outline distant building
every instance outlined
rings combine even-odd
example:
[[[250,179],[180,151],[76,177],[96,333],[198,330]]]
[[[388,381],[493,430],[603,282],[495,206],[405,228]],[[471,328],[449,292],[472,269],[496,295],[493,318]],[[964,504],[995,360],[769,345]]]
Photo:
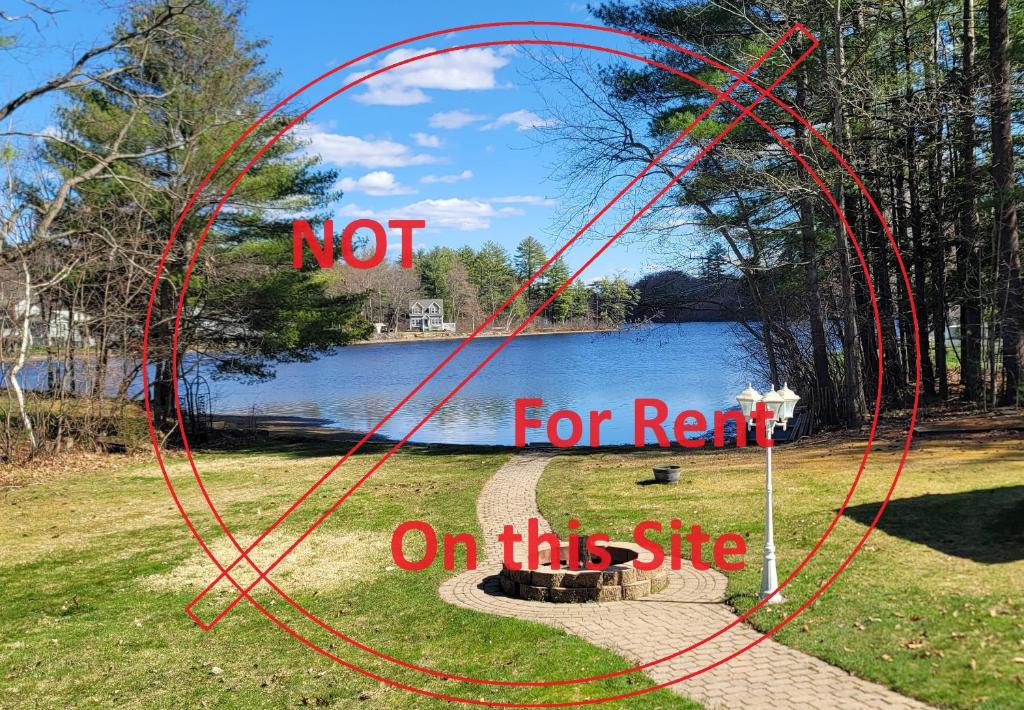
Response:
[[[421,331],[448,330],[454,330],[454,323],[445,323],[444,318],[444,305],[442,299],[411,300],[409,310],[409,329]]]
[[[23,298],[13,304],[11,312],[5,313],[0,310],[0,336],[13,339],[20,344],[24,317],[27,309],[29,318],[29,347],[39,347],[65,343],[68,339],[69,331],[73,344],[79,347],[84,346],[93,347],[96,343],[95,338],[86,335],[89,318],[85,313],[75,312],[73,317],[67,309],[55,309],[46,314],[38,304],[28,304]]]

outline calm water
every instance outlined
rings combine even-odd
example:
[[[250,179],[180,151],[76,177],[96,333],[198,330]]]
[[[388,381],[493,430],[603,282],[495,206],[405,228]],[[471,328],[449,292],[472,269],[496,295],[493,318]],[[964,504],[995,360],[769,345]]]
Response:
[[[633,399],[641,397],[658,397],[668,404],[671,416],[683,409],[698,409],[709,417],[714,410],[735,407],[735,394],[745,386],[748,376],[743,365],[743,353],[735,346],[734,325],[726,323],[691,323],[645,326],[618,333],[552,335],[516,338],[411,437],[411,441],[474,444],[513,444],[515,398],[543,397],[543,415],[558,409],[574,409],[586,419],[588,410],[611,409],[613,418],[602,425],[602,444],[633,443]],[[325,420],[338,427],[366,431],[389,412],[431,369],[459,345],[454,340],[352,346],[312,363],[280,365],[275,380],[254,385],[222,380],[211,383],[216,412],[291,415]],[[379,430],[381,434],[396,439],[404,437],[428,411],[501,342],[499,338],[475,340]],[[530,429],[527,441],[547,441],[544,429]]]

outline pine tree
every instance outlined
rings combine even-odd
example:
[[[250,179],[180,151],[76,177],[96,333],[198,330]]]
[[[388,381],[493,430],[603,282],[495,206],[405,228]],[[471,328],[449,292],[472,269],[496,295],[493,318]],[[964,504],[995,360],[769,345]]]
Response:
[[[541,299],[545,301],[549,298],[569,279],[570,272],[563,258],[559,257],[553,261],[544,274],[544,281]],[[564,323],[571,313],[571,298],[568,288],[555,297],[546,310],[546,315],[553,323]]]
[[[726,247],[718,242],[713,242],[706,251],[702,261],[700,275],[703,280],[709,283],[720,283],[724,277],[724,266],[727,262],[728,254]]]
[[[493,241],[487,241],[468,263],[470,281],[477,287],[481,307],[488,316],[510,297],[516,288],[516,276],[506,249]]]
[[[516,249],[513,263],[516,277],[522,282],[528,279],[548,260],[541,243],[532,236],[528,236],[519,243]],[[526,294],[528,305],[533,308],[537,304],[542,284],[539,278],[527,287]]]
[[[121,178],[83,184],[61,220],[81,235],[106,234],[115,255],[155,264],[177,219],[219,155],[264,111],[273,76],[261,70],[260,43],[244,38],[237,13],[210,1],[196,3],[172,20],[145,45],[128,45],[113,56],[115,70],[104,82],[70,90],[57,118],[62,140],[48,142],[44,156],[55,170],[78,170],[123,131],[136,156],[115,166]],[[311,266],[299,271],[291,266],[291,222],[286,211],[315,213],[332,202],[335,172],[318,168],[316,160],[301,154],[299,140],[285,136],[263,154],[226,203],[201,247],[189,286],[178,344],[178,361],[187,348],[220,353],[216,364],[221,370],[268,377],[272,360],[303,359],[366,334],[370,328],[360,314],[360,297],[327,295],[328,276]],[[285,114],[267,122],[216,173],[187,216],[169,254],[156,299],[149,355],[155,366],[153,401],[157,418],[167,418],[173,406],[171,329],[185,273],[211,208],[253,152],[289,119]],[[128,28],[147,23],[165,4],[153,1],[133,4],[121,23]],[[104,221],[128,209],[139,215],[131,236],[127,230],[110,231]],[[144,319],[145,298],[133,302],[139,323]],[[138,111],[140,96],[145,97],[145,112]],[[103,268],[118,268],[117,258]]]
[[[591,286],[595,307],[596,316],[598,320],[612,325],[619,326],[626,322],[632,314],[633,309],[639,302],[639,292],[628,284],[622,276],[616,275],[615,277],[597,279]]]

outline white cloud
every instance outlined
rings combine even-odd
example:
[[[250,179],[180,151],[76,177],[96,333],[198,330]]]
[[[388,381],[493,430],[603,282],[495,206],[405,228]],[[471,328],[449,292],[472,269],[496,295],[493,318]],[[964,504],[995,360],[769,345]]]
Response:
[[[387,242],[387,252],[401,251],[402,247],[402,240],[395,240]],[[427,244],[423,242],[414,242],[412,246],[414,251],[426,248]]]
[[[440,175],[428,174],[421,178],[419,182],[426,184],[450,184],[473,178],[473,172],[468,169],[456,174]]]
[[[472,231],[489,229],[492,219],[522,215],[521,210],[507,207],[497,208],[488,201],[476,199],[448,198],[450,199],[427,199],[387,212],[387,219],[403,218],[416,219],[425,219],[428,227],[445,227],[461,231]],[[339,216],[353,218],[381,218],[375,213],[352,203],[341,207],[338,211]]]
[[[356,219],[361,218],[367,218],[378,219],[383,225],[388,221],[379,219],[377,213],[370,209],[364,208],[353,202],[344,204],[334,211],[337,216]]]
[[[406,64],[376,76],[364,83],[365,90],[354,97],[360,103],[390,105],[409,105],[429,102],[430,98],[422,89],[435,89],[456,91],[493,89],[499,86],[494,72],[510,63],[509,59],[491,48],[472,48],[438,55]],[[379,63],[379,67],[387,66],[418,55],[431,52],[432,48],[410,49],[402,48],[388,53]],[[350,80],[367,75],[367,71],[348,76]]]
[[[439,136],[434,135],[421,132],[410,134],[418,146],[423,147],[437,148],[441,146],[441,140]]]
[[[359,137],[332,133],[315,124],[310,123],[296,128],[296,133],[308,142],[306,150],[321,157],[325,162],[340,166],[356,165],[367,169],[382,168],[394,168],[438,162],[436,158],[430,155],[414,153],[407,145],[388,140],[364,139]]]
[[[497,204],[524,204],[536,206],[552,206],[558,203],[556,200],[536,195],[514,195],[508,196],[490,198],[486,201]]]
[[[468,231],[486,229],[490,227],[490,218],[517,215],[520,211],[509,208],[496,209],[490,203],[473,199],[450,198],[442,199],[422,200],[401,210],[411,217],[418,215],[425,219],[429,225],[453,228],[460,231]]]
[[[472,123],[481,121],[486,119],[487,115],[474,114],[459,110],[434,113],[429,119],[429,125],[434,128],[453,129],[461,128]]]
[[[338,183],[338,187],[345,192],[361,192],[371,196],[378,196],[399,195],[415,193],[416,189],[400,184],[392,173],[385,171],[374,171],[356,179],[348,177],[342,178]]]
[[[549,119],[545,119],[533,112],[525,109],[521,109],[516,111],[506,113],[501,115],[494,121],[482,127],[482,130],[490,130],[499,128],[510,125],[515,126],[517,131],[523,131],[555,125],[556,121]]]
[[[377,105],[404,106],[420,104],[429,102],[430,98],[419,88],[390,85],[381,81],[371,80],[366,84],[367,88],[366,92],[354,94],[353,98],[360,103]]]

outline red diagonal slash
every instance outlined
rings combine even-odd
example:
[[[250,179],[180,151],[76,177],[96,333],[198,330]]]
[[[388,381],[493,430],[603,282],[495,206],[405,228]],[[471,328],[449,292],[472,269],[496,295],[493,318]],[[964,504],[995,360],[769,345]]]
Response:
[[[255,587],[379,468],[443,406],[448,402],[515,337],[520,333],[592,263],[638,220],[675,184],[790,74],[817,47],[817,40],[800,25],[795,25],[768,49],[750,68],[722,93],[620,191],[466,339],[438,365],[327,472],[319,479],[235,560],[186,607],[186,611],[204,629],[210,629]],[[316,490],[353,454],[532,283],[584,233],[674,148],[731,93],[744,82],[758,89],[758,97],[712,140],[620,229],[613,235],[542,304],[510,334],[439,402],[398,442],[358,480],[300,536],[263,571],[251,561],[247,561],[260,575],[244,589],[229,573],[241,561],[248,558],[248,554]],[[810,39],[811,46],[765,90],[748,80],[750,75],[777,49],[798,30]],[[207,625],[191,609],[226,576],[241,593]]]

